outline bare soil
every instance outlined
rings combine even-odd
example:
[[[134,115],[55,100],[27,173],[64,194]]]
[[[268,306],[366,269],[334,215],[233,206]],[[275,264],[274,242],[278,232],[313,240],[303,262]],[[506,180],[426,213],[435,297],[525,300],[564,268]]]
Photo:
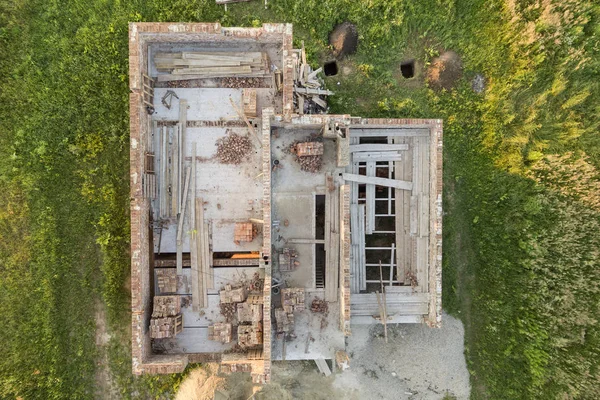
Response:
[[[462,62],[459,55],[453,51],[446,51],[438,57],[434,58],[426,73],[426,81],[430,87],[436,90],[448,90],[452,89],[462,76],[463,70]]]
[[[333,55],[338,58],[341,58],[347,55],[353,54],[356,52],[358,44],[358,34],[356,26],[349,22],[344,22],[336,27],[330,34],[329,38],[329,42],[333,49]]]

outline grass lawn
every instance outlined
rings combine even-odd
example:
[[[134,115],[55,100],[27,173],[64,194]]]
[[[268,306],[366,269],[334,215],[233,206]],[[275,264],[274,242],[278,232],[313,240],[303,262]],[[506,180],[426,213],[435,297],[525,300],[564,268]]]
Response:
[[[331,59],[326,38],[335,25],[347,20],[357,24],[360,45],[356,54],[340,62],[340,74],[326,78],[326,85],[337,94],[329,99],[331,112],[368,117],[444,118],[444,308],[463,320],[473,399],[600,398],[600,334],[597,319],[600,314],[600,209],[598,112],[600,108],[600,7],[588,1],[406,0],[270,0],[267,10],[261,1],[230,5],[227,13],[212,1],[17,0],[0,2],[0,184],[4,195],[0,197],[0,315],[4,325],[4,356],[0,364],[0,398],[76,399],[93,397],[95,363],[100,351],[107,351],[113,375],[124,397],[161,398],[175,389],[182,376],[133,378],[130,373],[128,272],[129,268],[128,239],[128,21],[219,21],[226,26],[255,26],[265,22],[293,22],[296,45],[304,39],[310,61],[315,67]],[[445,49],[459,53],[464,67],[462,78],[448,91],[433,91],[424,82],[424,69]],[[112,338],[106,349],[95,348],[94,301],[103,300]],[[400,61],[415,58],[418,68],[416,77],[407,81],[398,74]],[[486,92],[474,94],[469,81],[478,73],[486,78]]]

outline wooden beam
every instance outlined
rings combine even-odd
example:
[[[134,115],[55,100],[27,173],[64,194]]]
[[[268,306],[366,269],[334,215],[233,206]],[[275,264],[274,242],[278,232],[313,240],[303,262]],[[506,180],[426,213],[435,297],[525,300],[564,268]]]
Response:
[[[199,281],[198,276],[199,271],[198,266],[197,226],[196,203],[195,199],[196,187],[196,142],[192,142],[192,148],[191,187],[192,197],[190,203],[190,225],[192,233],[190,239],[191,276],[192,296],[192,307],[194,311],[199,311],[200,307],[200,291],[198,285]]]
[[[183,99],[179,101],[179,113],[180,131],[178,143],[179,145],[178,163],[179,173],[179,183],[181,184],[183,177],[182,173],[183,171],[183,163],[185,155],[185,149],[184,145],[185,141],[187,126],[187,107],[188,105],[187,100]],[[183,198],[183,194],[179,188],[179,201],[181,202]]]
[[[391,126],[386,128],[367,128],[363,127],[359,128],[353,128],[351,124],[350,129],[350,137],[384,137],[388,136],[397,137],[429,137],[430,133],[429,129],[423,129],[407,128],[395,127]]]
[[[368,235],[372,234],[375,229],[375,184],[366,184],[366,214],[365,233]],[[366,167],[366,173],[367,177],[376,177],[376,164],[372,161],[368,161]]]
[[[185,220],[185,213],[190,181],[190,166],[186,170],[186,179],[184,189],[184,199],[181,208],[181,213],[178,217],[178,221],[176,242],[177,250],[177,274],[182,276],[182,269],[183,265],[182,262],[183,232],[183,228]]]
[[[409,146],[406,144],[360,144],[356,145],[350,145],[350,152],[376,152],[397,151],[404,151],[409,149]]]
[[[370,177],[355,174],[343,173],[342,178],[347,181],[360,183],[369,185],[369,184],[381,186],[390,187],[406,190],[412,190],[413,186],[412,182],[405,181],[393,179],[384,178]]]
[[[354,163],[371,161],[376,162],[381,162],[400,161],[404,158],[400,153],[393,151],[388,152],[356,152],[352,154],[352,160]],[[383,166],[377,166],[380,167],[385,167]]]

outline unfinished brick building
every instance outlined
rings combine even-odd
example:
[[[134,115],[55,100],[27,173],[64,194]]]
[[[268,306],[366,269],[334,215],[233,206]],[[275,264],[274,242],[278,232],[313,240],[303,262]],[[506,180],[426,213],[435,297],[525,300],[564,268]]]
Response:
[[[442,129],[441,120],[373,119],[320,113],[330,92],[320,88],[318,72],[309,69],[302,49],[292,49],[292,27],[288,24],[266,24],[259,28],[223,28],[217,23],[186,24],[136,23],[130,25],[132,316],[133,373],[181,373],[189,362],[219,360],[226,371],[248,371],[256,384],[270,380],[271,360],[331,359],[343,346],[353,324],[388,323],[426,323],[434,328],[441,323]],[[161,310],[155,310],[158,296]]]

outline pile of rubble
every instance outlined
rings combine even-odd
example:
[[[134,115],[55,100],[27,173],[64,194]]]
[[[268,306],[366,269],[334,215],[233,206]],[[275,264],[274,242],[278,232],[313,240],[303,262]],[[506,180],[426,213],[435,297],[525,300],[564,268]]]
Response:
[[[300,265],[299,261],[297,261],[298,255],[297,251],[293,249],[289,248],[283,248],[282,252],[279,255],[279,272],[286,272],[291,271]]]
[[[255,88],[266,87],[265,79],[257,77],[226,77],[219,79],[219,87],[224,88]]]
[[[323,299],[321,299],[317,297],[312,301],[311,306],[311,311],[315,313],[327,313],[328,309],[328,303]]]
[[[232,338],[232,323],[216,323],[213,325],[208,327],[208,340],[218,341],[222,343],[230,343]]]
[[[216,156],[220,163],[229,164],[240,164],[244,159],[252,150],[252,143],[249,137],[229,132],[227,136],[219,139],[216,142],[217,149]]]
[[[310,141],[296,141],[291,144],[288,149],[288,153],[296,155],[295,161],[300,165],[302,171],[314,173],[320,171],[322,164],[323,145],[322,138],[311,135]]]
[[[293,336],[294,324],[294,312],[299,311],[303,311],[305,308],[305,295],[304,288],[285,288],[281,290],[282,308],[275,309],[275,315],[277,335],[279,339],[285,335]]]

